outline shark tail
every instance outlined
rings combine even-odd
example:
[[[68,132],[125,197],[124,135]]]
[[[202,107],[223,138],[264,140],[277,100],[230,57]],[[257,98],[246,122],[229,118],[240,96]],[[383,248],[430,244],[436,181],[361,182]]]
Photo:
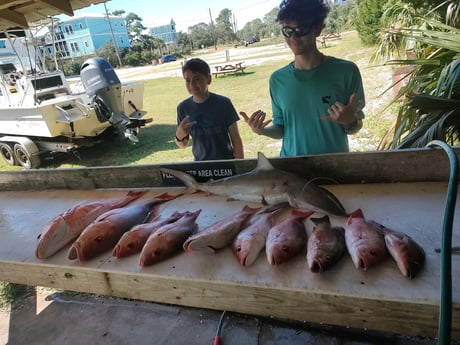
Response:
[[[180,180],[186,187],[188,192],[193,193],[198,191],[199,189],[199,184],[195,179],[194,177],[182,171],[166,168],[159,168],[160,172],[167,174],[169,174]]]

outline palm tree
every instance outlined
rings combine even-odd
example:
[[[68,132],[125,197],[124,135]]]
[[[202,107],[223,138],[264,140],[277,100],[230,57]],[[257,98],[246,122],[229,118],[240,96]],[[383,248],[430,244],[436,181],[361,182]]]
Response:
[[[436,139],[445,141],[451,144],[458,144],[460,140],[460,37],[459,23],[460,0],[444,2],[428,13],[423,14],[407,5],[401,6],[393,6],[385,11],[383,19],[392,24],[384,33],[380,45],[375,53],[375,57],[400,56],[403,47],[414,55],[410,58],[389,60],[388,64],[410,67],[406,75],[401,78],[407,81],[406,85],[402,87],[389,106],[399,101],[404,97],[394,124],[387,132],[380,145],[380,149],[399,149],[413,147],[423,147],[429,142]],[[447,24],[442,23],[441,9],[447,8],[446,13]]]

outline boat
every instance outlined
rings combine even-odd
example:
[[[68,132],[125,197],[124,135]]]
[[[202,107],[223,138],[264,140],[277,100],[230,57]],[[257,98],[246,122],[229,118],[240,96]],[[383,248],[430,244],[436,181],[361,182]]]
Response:
[[[60,152],[75,152],[82,147],[90,147],[101,143],[114,136],[134,143],[138,141],[137,135],[141,127],[153,120],[144,118],[146,112],[141,110],[143,103],[143,83],[121,83],[114,69],[108,61],[100,57],[89,58],[81,65],[79,78],[83,86],[83,90],[71,86],[63,72],[58,69],[50,71],[36,63],[37,59],[24,58],[15,48],[17,40],[22,40],[24,47],[34,41],[29,38],[25,29],[4,30],[2,38],[9,41],[15,53],[16,60],[0,58],[0,155],[9,166],[19,165],[26,169],[34,169],[39,167],[44,157]],[[32,49],[27,48],[27,52],[34,52],[36,47]]]

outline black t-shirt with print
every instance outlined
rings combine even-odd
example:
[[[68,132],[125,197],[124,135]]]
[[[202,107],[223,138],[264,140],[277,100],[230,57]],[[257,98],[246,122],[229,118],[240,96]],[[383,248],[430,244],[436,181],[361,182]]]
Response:
[[[191,132],[192,142],[192,152],[196,161],[209,160],[231,159],[235,158],[228,131],[228,127],[240,119],[230,99],[224,96],[213,93],[210,93],[210,97],[203,103],[198,103],[194,102],[192,97],[190,97],[180,103],[177,108],[177,123],[179,124],[187,114],[190,121],[196,121],[196,123],[192,128]]]

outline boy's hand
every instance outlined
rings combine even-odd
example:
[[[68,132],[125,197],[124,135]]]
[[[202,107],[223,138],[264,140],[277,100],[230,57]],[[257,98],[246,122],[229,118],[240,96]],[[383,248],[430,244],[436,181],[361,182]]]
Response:
[[[249,118],[246,113],[241,111],[240,114],[243,118],[245,121],[255,133],[261,135],[264,129],[272,120],[269,120],[265,121],[266,113],[260,110],[255,111]]]
[[[337,122],[345,126],[353,123],[357,121],[357,113],[360,109],[359,108],[359,102],[356,93],[353,93],[350,97],[348,105],[345,105],[340,102],[334,103],[328,110],[329,115],[321,116],[320,117],[321,120],[325,120],[330,121]]]
[[[190,117],[189,115],[188,115],[184,117],[184,118],[180,123],[176,132],[176,136],[180,138],[183,138],[189,135],[193,126],[196,124],[196,121],[189,121]]]

